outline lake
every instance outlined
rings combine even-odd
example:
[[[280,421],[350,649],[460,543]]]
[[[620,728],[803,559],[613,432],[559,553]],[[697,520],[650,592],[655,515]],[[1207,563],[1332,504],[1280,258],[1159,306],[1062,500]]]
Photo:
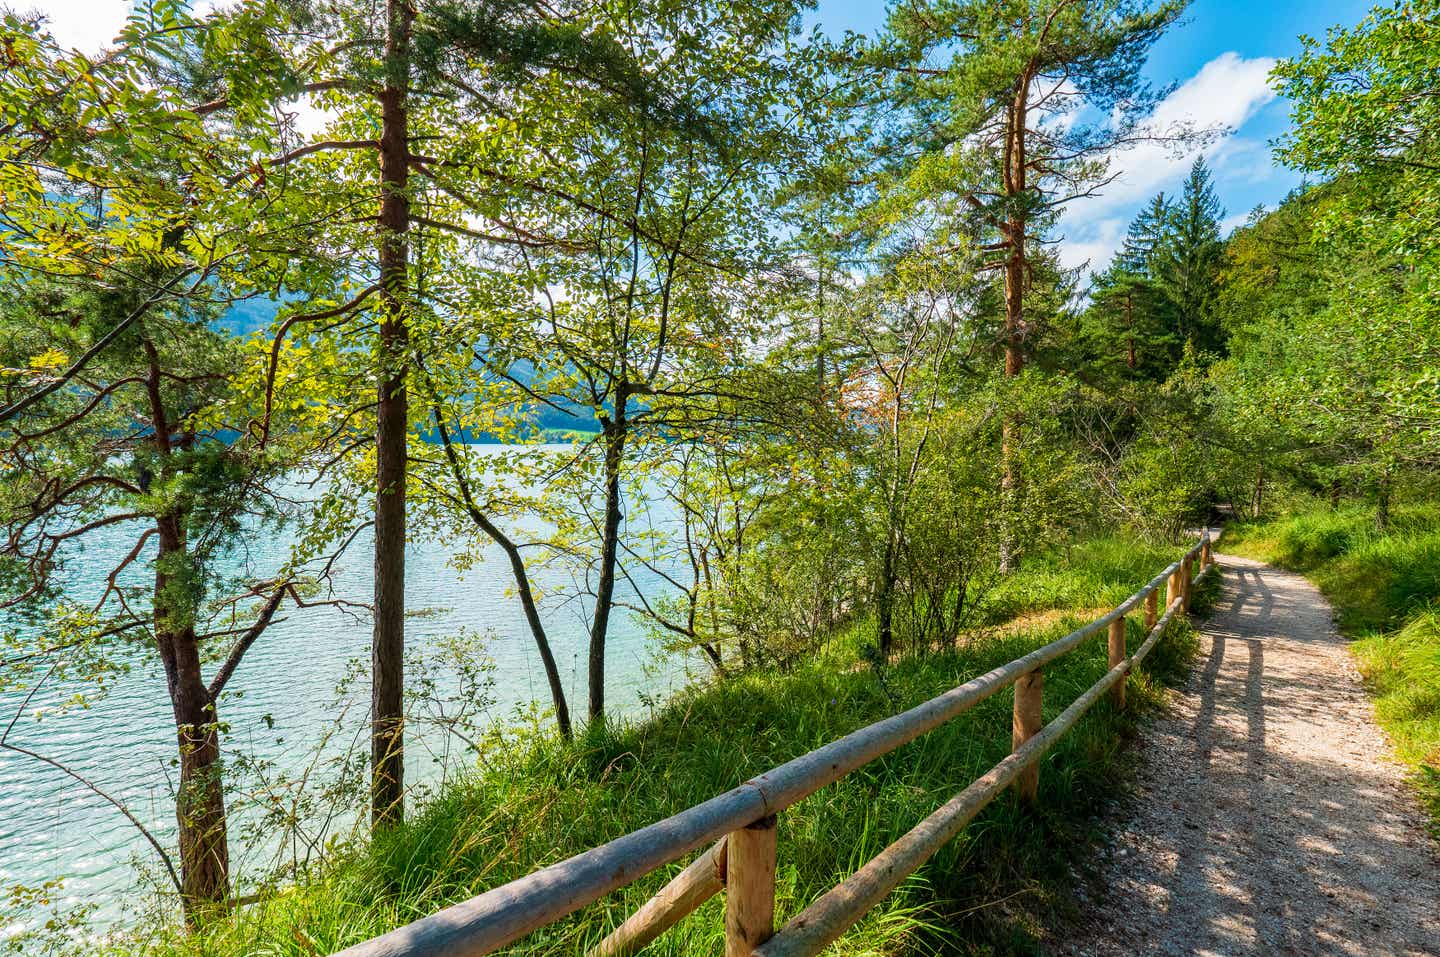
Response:
[[[370,626],[329,608],[295,609],[289,607],[249,652],[227,689],[219,717],[230,726],[226,754],[243,749],[275,773],[299,770],[311,761],[332,722],[340,726],[326,748],[368,755],[365,725],[369,691],[363,672],[347,695],[350,711],[337,706],[336,688],[359,661],[369,667]],[[62,877],[61,906],[94,905],[98,924],[124,920],[124,902],[137,890],[137,861],[160,873],[158,857],[130,823],[103,799],[59,771],[29,757],[0,750],[0,885],[33,884]],[[16,723],[10,740],[63,762],[124,804],[170,848],[174,842],[173,788],[175,747],[173,720],[157,655],[136,652],[136,665],[91,706],[35,721],[27,712]],[[412,544],[407,564],[408,645],[421,649],[463,629],[490,635],[484,652],[493,662],[492,717],[503,722],[534,702],[549,708],[548,687],[513,587],[508,565],[498,548],[487,549],[480,564],[461,574],[444,548],[424,541]],[[687,662],[661,652],[638,617],[618,609],[612,619],[607,655],[607,703],[612,714],[634,714],[685,685]],[[574,715],[584,715],[588,601],[544,602],[542,610]],[[407,783],[436,779],[474,761],[453,736],[434,731],[407,735]],[[97,539],[66,573],[74,598],[96,597],[104,576],[134,541],[119,529],[109,540]],[[341,595],[369,601],[372,555],[368,539],[353,544],[338,575]],[[276,848],[260,845],[247,852],[236,838],[244,815],[232,815],[232,863],[243,884],[269,866]],[[263,535],[249,545],[257,568],[274,568],[282,562],[290,542]],[[565,570],[541,569],[534,582],[543,594],[573,583]],[[30,706],[58,703],[76,690],[57,684],[45,687]],[[23,702],[24,693],[0,692],[0,714],[7,723]],[[660,577],[633,569],[637,586],[654,595],[663,589]],[[331,832],[346,833],[354,812],[331,823]]]

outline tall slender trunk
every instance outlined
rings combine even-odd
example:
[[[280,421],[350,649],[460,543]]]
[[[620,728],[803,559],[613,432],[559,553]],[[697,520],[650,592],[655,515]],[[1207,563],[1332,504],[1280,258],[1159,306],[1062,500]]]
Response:
[[[958,643],[961,625],[964,620],[968,591],[968,574],[956,583],[954,600],[952,604],[952,619],[947,629],[948,644],[954,648]]]
[[[1125,306],[1127,337],[1127,366],[1133,372],[1137,366],[1137,353],[1133,327],[1133,300],[1131,295],[1127,293],[1124,300]]]
[[[1006,139],[1004,152],[1003,191],[1010,203],[1003,230],[1007,251],[1004,272],[1004,375],[1008,378],[1019,377],[1026,362],[1025,344],[1024,295],[1027,268],[1026,249],[1028,219],[1019,206],[1026,190],[1026,127],[1032,70],[1028,67],[1020,77],[1015,94],[1007,110]],[[1017,491],[1020,478],[1016,449],[1019,427],[1018,416],[1008,414],[1002,426],[1001,528],[999,562],[1001,572],[1010,572],[1018,564],[1015,517]]]
[[[1385,469],[1378,482],[1377,491],[1377,505],[1375,517],[1375,526],[1378,532],[1384,533],[1389,530],[1391,517],[1391,504],[1392,486],[1389,469]]]
[[[622,392],[616,397],[616,418],[601,418],[605,448],[604,474],[605,500],[599,574],[588,655],[589,719],[592,725],[603,723],[605,700],[605,650],[609,619],[613,604],[619,529],[622,518],[621,501],[621,469],[628,425],[625,419],[625,404],[629,398]]]
[[[702,547],[699,552],[699,560],[707,601],[712,641],[700,643],[702,649],[710,659],[717,674],[723,676],[727,673],[719,648],[720,626],[714,579],[710,567],[708,547]],[[692,621],[692,634],[695,630],[694,619],[697,611],[692,605],[691,613]]]
[[[537,607],[520,548],[493,523],[477,504],[438,405],[434,410],[436,427],[462,501],[473,522],[504,551],[510,564],[524,613],[543,665],[555,710],[558,729],[563,737],[571,738],[572,728],[567,701],[556,661]]]
[[[408,404],[405,370],[408,336],[405,313],[408,294],[408,248],[406,237],[410,219],[407,188],[408,140],[407,96],[412,12],[406,0],[388,0],[384,85],[381,92],[380,178],[381,182],[378,259],[382,296],[376,442],[377,465],[374,535],[374,628],[372,646],[372,763],[371,814],[373,827],[379,828],[399,821],[403,815],[404,773],[403,692]]]
[[[826,388],[826,350],[825,297],[825,281],[824,260],[823,254],[817,258],[817,312],[816,399],[817,403],[824,403]]]
[[[876,598],[877,618],[877,646],[881,661],[887,661],[893,647],[893,615],[896,573],[897,544],[893,528],[887,534],[886,543],[883,553]]]

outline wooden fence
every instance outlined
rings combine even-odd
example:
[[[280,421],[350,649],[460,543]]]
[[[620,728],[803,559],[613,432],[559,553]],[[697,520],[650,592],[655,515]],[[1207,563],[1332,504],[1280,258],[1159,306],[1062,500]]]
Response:
[[[479,957],[493,952],[702,847],[704,852],[595,948],[587,957],[622,957],[637,952],[714,895],[725,891],[725,957],[796,957],[820,953],[924,863],[1006,787],[1013,785],[1022,800],[1033,800],[1037,793],[1040,757],[1099,699],[1108,693],[1117,707],[1125,707],[1125,677],[1153,648],[1174,616],[1187,612],[1193,585],[1213,567],[1212,538],[1207,530],[1196,545],[1110,613],[1057,640],[975,678],[909,710],[867,726],[760,775],[701,804],[341,952],[337,957]],[[775,930],[776,815],[838,779],[919,737],[1010,685],[1015,685],[1012,753],[837,886]],[[1048,724],[1042,724],[1043,668],[1104,629],[1108,636],[1110,670]],[[1125,617],[1142,606],[1147,637],[1132,656],[1126,654]],[[1161,587],[1167,591],[1163,614],[1158,607]]]

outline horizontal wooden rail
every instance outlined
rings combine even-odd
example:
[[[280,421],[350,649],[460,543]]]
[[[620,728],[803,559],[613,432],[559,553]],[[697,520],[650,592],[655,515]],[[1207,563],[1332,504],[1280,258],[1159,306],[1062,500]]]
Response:
[[[765,944],[754,950],[755,957],[796,957],[817,954],[835,940],[954,837],[1000,793],[1030,767],[1108,691],[1121,684],[1126,675],[1149,653],[1182,603],[1177,596],[1134,655],[1119,662],[1050,723],[976,781],[836,887],[806,908]]]
[[[481,957],[564,917],[709,843],[714,845],[594,950],[608,957],[635,952],[720,890],[726,879],[728,836],[757,825],[855,770],[933,730],[1025,676],[1031,675],[1148,601],[1168,580],[1170,588],[1166,611],[1135,655],[1123,659],[1051,723],[1018,743],[1013,753],[846,881],[816,901],[771,939],[768,930],[727,919],[728,953],[739,937],[760,943],[754,954],[812,954],[833,940],[955,834],[996,795],[1033,764],[1099,697],[1118,683],[1151,648],[1175,613],[1187,607],[1192,560],[1199,556],[1202,576],[1211,566],[1208,530],[1197,544],[1107,615],[909,710],[874,723],[753,778],[701,804],[340,952],[338,957]],[[753,881],[747,880],[745,911],[755,913]],[[748,862],[753,839],[741,833]]]
[[[702,854],[596,947],[587,953],[587,957],[628,957],[647,945],[725,887],[727,864],[727,838],[723,838]]]

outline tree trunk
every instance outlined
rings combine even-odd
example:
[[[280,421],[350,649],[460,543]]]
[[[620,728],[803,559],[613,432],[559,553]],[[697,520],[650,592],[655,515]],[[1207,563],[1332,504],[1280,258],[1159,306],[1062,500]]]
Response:
[[[628,425],[624,418],[624,406],[628,399],[622,391],[616,398],[617,415],[615,420],[602,417],[605,452],[604,472],[605,500],[599,575],[590,639],[588,661],[589,719],[592,725],[603,723],[605,700],[605,647],[614,591],[619,529],[622,518],[621,501],[621,468]]]
[[[508,559],[524,613],[544,669],[556,714],[557,727],[563,737],[568,738],[573,734],[568,704],[558,669],[537,605],[520,550],[510,539],[484,517],[478,510],[472,510],[472,516],[491,539],[501,547]]]
[[[825,401],[826,385],[826,358],[825,291],[825,283],[824,258],[822,253],[817,259],[817,319],[816,398],[817,406]]]
[[[385,54],[386,81],[381,92],[379,263],[383,313],[380,328],[380,360],[376,442],[377,464],[374,539],[374,627],[372,647],[372,767],[371,814],[373,827],[379,828],[399,821],[403,815],[404,771],[403,692],[408,404],[405,370],[408,337],[405,314],[408,291],[408,249],[406,237],[410,219],[407,195],[408,125],[406,98],[408,84],[411,11],[405,0],[387,0],[388,25]]]
[[[1137,353],[1133,328],[1134,324],[1133,317],[1133,297],[1128,292],[1125,297],[1125,307],[1127,338],[1127,365],[1129,370],[1133,372],[1137,366]]]
[[[1004,273],[1005,314],[1003,336],[1005,345],[1004,374],[1007,378],[1019,377],[1026,362],[1025,344],[1024,295],[1027,268],[1026,249],[1028,219],[1018,205],[1026,190],[1026,128],[1032,68],[1028,66],[1022,73],[1007,112],[1007,127],[1004,154],[1003,191],[1010,203],[1003,231],[1007,251]],[[1016,447],[1019,426],[1018,417],[1010,412],[1002,425],[1001,529],[999,563],[1001,572],[1010,573],[1018,564],[1015,524],[1016,497],[1019,481]]]
[[[1377,490],[1377,505],[1375,517],[1375,525],[1377,532],[1386,533],[1390,529],[1391,493],[1391,484],[1389,472],[1387,469],[1379,480]]]
[[[216,710],[202,677],[199,648],[194,626],[194,600],[184,579],[187,560],[184,523],[173,511],[156,517],[157,552],[152,611],[155,638],[164,669],[176,727],[180,774],[176,805],[181,871],[182,904],[187,924],[196,928],[207,915],[226,911],[229,901],[227,824]],[[162,374],[158,351],[148,337],[142,340],[148,364],[146,383],[154,445],[162,459],[172,454],[171,425],[161,390]]]
[[[887,661],[893,648],[893,615],[895,584],[895,571],[897,544],[893,530],[887,532],[886,546],[883,552],[880,574],[877,591],[877,646],[881,661]]]
[[[952,648],[957,646],[961,627],[964,618],[968,593],[968,574],[956,583],[954,601],[952,605],[952,620],[948,629],[948,642]]]
[[[550,689],[558,727],[562,737],[571,738],[572,728],[567,700],[546,631],[540,618],[522,555],[518,546],[493,523],[477,504],[439,407],[433,409],[436,428],[464,506],[472,521],[495,543],[504,551],[510,564],[524,613],[542,662]]]
[[[562,737],[571,738],[572,728],[568,705],[556,662],[541,619],[520,551],[508,538],[502,535],[491,535],[505,552],[510,563],[525,616],[538,650],[550,689],[558,727]]]
[[[710,660],[717,675],[724,677],[727,673],[718,644],[720,637],[720,627],[714,582],[709,561],[709,546],[699,549],[699,564],[704,585],[710,620],[711,642],[700,642],[701,648]],[[699,613],[692,603],[691,616],[692,634],[696,631],[695,621]]]
[[[171,577],[176,563],[185,561],[185,547],[180,522],[171,515],[157,519],[158,547],[154,599],[154,621],[156,641],[164,666],[176,729],[180,772],[176,803],[183,906],[187,925],[198,927],[206,916],[225,912],[229,901],[227,826],[216,710],[202,678],[198,642],[189,614],[173,609],[178,600],[178,589],[185,587]]]

